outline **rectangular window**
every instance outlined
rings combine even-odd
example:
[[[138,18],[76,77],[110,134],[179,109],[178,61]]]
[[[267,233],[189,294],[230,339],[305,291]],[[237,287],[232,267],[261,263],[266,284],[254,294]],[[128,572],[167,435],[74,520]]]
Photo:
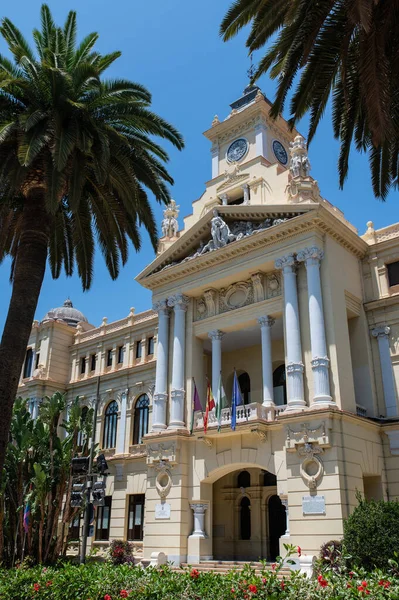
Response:
[[[391,287],[397,285],[399,285],[399,261],[398,261],[386,265],[388,274],[389,286]]]
[[[90,357],[90,369],[91,371],[95,371],[96,365],[96,354],[92,354]]]
[[[154,337],[149,337],[147,342],[148,346],[147,347],[148,349],[147,354],[149,355],[153,355],[154,353]]]
[[[95,539],[99,541],[109,540],[110,523],[111,513],[112,496],[106,496],[104,500],[105,500],[105,505],[102,507],[97,507],[96,529],[95,532]]]
[[[107,361],[106,363],[107,367],[113,366],[112,365],[112,349],[109,349],[107,352]]]
[[[142,345],[141,341],[137,341],[139,342],[136,342],[136,350],[135,355],[136,359],[138,359],[142,357]]]
[[[143,540],[144,509],[145,498],[144,494],[129,495],[128,520],[128,525],[127,540]]]
[[[79,514],[74,517],[74,518],[71,523],[69,529],[69,534],[68,536],[69,540],[79,540],[80,536],[80,529],[81,515]]]
[[[31,376],[32,367],[33,359],[33,352],[31,348],[28,348],[26,354],[23,373],[23,378],[27,378]]]
[[[123,363],[124,359],[125,346],[120,346],[118,349],[118,364],[119,364]]]
[[[83,374],[86,372],[86,359],[87,358],[83,357],[81,359],[81,364],[80,373]]]
[[[38,369],[39,367],[40,358],[40,354],[38,353],[36,354],[35,369]]]

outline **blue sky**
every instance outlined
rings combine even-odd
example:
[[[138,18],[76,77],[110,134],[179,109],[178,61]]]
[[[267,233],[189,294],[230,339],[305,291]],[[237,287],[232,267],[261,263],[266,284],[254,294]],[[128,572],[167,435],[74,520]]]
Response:
[[[185,137],[186,149],[181,153],[165,145],[170,152],[169,170],[176,181],[172,193],[181,210],[181,216],[191,213],[191,202],[202,194],[205,180],[210,179],[211,166],[209,142],[202,136],[216,113],[222,119],[228,114],[230,103],[239,97],[247,82],[246,72],[249,65],[243,33],[229,43],[222,43],[218,34],[220,22],[231,0],[203,0],[199,3],[183,0],[149,0],[143,3],[136,0],[95,0],[73,1],[49,0],[49,5],[58,23],[63,23],[69,9],[78,10],[79,38],[94,30],[100,33],[98,47],[101,52],[122,50],[122,56],[107,73],[109,77],[123,77],[139,82],[148,87],[153,96],[153,109],[179,129]],[[84,312],[92,324],[99,325],[104,315],[110,321],[125,317],[133,305],[137,312],[150,307],[151,295],[134,281],[134,277],[153,259],[153,252],[144,232],[141,254],[133,252],[115,283],[109,278],[100,253],[96,257],[94,282],[90,291],[83,293],[77,274],[70,278],[61,277],[55,282],[47,271],[35,317],[40,320],[49,309],[61,305],[69,295],[75,306]],[[322,195],[345,212],[346,217],[363,233],[368,220],[372,220],[377,228],[399,221],[397,212],[398,193],[393,191],[384,204],[373,197],[367,158],[352,152],[350,163],[350,174],[343,191],[339,190],[337,172],[338,145],[332,136],[330,116],[327,112],[309,152],[312,165],[312,175],[318,180]],[[40,0],[20,0],[3,6],[0,15],[9,17],[29,38],[32,29],[39,26]],[[0,266],[0,332],[4,326],[11,291],[9,280],[9,261]],[[266,76],[258,83],[268,98],[273,98],[274,84]],[[304,119],[299,129],[306,135],[308,121]],[[162,209],[158,205],[156,212],[160,224]],[[0,53],[6,52],[4,43],[0,40]]]

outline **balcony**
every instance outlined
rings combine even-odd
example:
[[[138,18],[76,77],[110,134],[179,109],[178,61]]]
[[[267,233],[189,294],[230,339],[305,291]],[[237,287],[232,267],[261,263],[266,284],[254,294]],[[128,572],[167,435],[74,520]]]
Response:
[[[266,407],[259,403],[252,403],[245,406],[238,406],[236,412],[236,424],[238,425],[262,420],[267,422],[271,422],[275,421],[280,413],[284,412],[286,406]],[[202,430],[204,427],[204,413],[200,411],[196,411],[194,418],[194,429]],[[221,426],[227,425],[231,426],[231,407],[222,409],[221,414]],[[208,422],[208,430],[217,429],[218,425],[218,421],[216,415],[215,410],[212,410],[209,415]]]

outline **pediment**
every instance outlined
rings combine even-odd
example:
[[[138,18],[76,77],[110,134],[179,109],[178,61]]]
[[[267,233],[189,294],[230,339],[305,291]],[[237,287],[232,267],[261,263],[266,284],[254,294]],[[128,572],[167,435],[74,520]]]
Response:
[[[219,206],[215,209],[211,210],[206,214],[192,227],[187,231],[169,248],[154,260],[143,272],[138,275],[137,280],[143,283],[147,278],[160,272],[165,273],[173,270],[180,265],[199,264],[204,257],[215,256],[221,251],[237,243],[257,238],[267,231],[277,230],[285,224],[317,207],[302,206],[298,207],[276,206]]]

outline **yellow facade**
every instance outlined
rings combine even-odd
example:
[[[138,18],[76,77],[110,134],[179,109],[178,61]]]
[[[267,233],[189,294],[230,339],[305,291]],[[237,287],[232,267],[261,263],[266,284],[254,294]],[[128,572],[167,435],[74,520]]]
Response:
[[[173,205],[165,216],[158,256],[136,279],[153,293],[154,309],[135,315],[133,308],[125,319],[93,328],[86,320],[66,323],[63,313],[50,312],[42,322],[33,325],[29,346],[33,354],[31,371],[22,374],[19,394],[30,398],[33,413],[41,397],[56,390],[67,390],[69,401],[78,395],[87,406],[95,400],[97,380],[100,376],[100,401],[96,437],[108,460],[107,496],[112,497],[109,522],[103,510],[101,531],[90,540],[93,547],[105,548],[112,539],[133,539],[135,554],[146,561],[162,552],[176,564],[206,560],[241,560],[274,559],[283,542],[299,545],[307,555],[317,554],[322,542],[342,537],[344,520],[356,504],[356,491],[370,498],[399,498],[399,412],[397,394],[399,375],[399,284],[394,263],[399,263],[399,224],[375,231],[371,222],[361,237],[340,211],[322,198],[316,181],[310,175],[306,147],[297,132],[290,132],[284,120],[270,120],[268,102],[257,88],[248,88],[223,122],[216,118],[205,135],[212,142],[212,178],[181,229],[177,230],[178,207]],[[194,413],[194,433],[190,434],[194,380],[205,411],[207,375],[217,397],[219,373],[230,405],[235,369],[245,404],[237,408],[237,427],[232,430],[232,407],[223,407],[219,429],[215,411],[211,412],[206,434],[201,411]],[[117,402],[114,422],[106,415],[112,401]]]

